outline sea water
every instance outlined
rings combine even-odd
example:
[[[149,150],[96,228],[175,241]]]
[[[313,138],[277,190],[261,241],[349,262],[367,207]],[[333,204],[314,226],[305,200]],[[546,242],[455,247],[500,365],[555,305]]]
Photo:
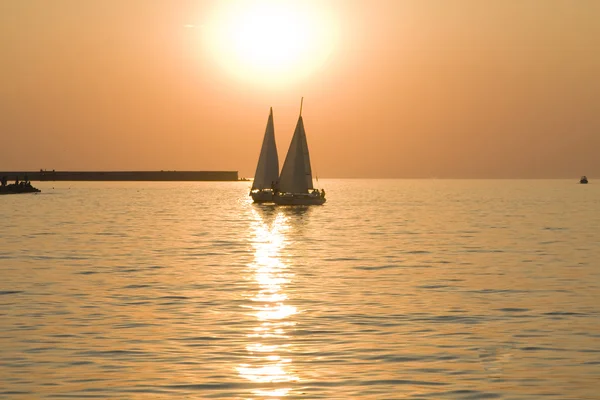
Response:
[[[323,206],[287,207],[251,204],[248,182],[146,183],[35,182],[42,194],[0,196],[0,399],[188,399],[223,398],[248,399],[541,399],[597,399],[600,392],[600,184],[579,185],[573,180],[321,180],[329,201]]]

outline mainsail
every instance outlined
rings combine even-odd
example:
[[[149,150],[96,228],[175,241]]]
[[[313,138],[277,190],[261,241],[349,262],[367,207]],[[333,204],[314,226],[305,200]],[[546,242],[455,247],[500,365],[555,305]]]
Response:
[[[252,187],[252,190],[257,189],[271,189],[273,184],[278,181],[279,165],[278,156],[276,147],[274,131],[273,115],[272,108],[271,108],[262,145],[258,163]]]
[[[310,159],[303,121],[300,111],[300,114],[288,152],[281,171],[278,188],[280,192],[287,193],[307,193],[313,186]]]

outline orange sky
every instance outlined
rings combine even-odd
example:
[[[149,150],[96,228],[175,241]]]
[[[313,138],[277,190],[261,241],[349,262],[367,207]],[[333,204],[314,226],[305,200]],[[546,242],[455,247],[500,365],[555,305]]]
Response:
[[[318,177],[357,177],[574,178],[600,175],[600,2],[595,0],[471,0],[307,1],[303,3],[326,20],[336,40],[327,58],[312,64],[312,69],[279,77],[277,84],[251,72],[240,62],[222,63],[207,43],[208,27],[226,1],[94,0],[3,0],[0,5],[0,137],[2,148],[0,170],[238,170],[241,176],[253,176],[269,111],[272,105],[281,164],[295,125],[301,96],[305,97],[303,114],[313,165]]]

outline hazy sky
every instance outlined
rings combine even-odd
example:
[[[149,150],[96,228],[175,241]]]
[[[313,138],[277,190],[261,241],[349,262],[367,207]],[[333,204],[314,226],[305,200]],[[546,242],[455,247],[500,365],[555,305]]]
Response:
[[[297,118],[300,98],[305,96],[303,114],[314,171],[321,177],[559,177],[600,176],[600,0],[364,0],[317,1],[87,0],[1,0],[0,5],[0,170],[235,170],[249,178],[254,172],[270,107],[274,107],[275,133],[282,165]]]

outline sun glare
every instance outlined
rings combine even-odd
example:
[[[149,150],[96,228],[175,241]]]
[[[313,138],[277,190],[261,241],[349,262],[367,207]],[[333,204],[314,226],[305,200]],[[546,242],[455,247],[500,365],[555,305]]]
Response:
[[[304,78],[325,64],[330,56],[336,41],[336,27],[332,19],[327,17],[325,10],[307,1],[256,0],[254,1],[240,1],[218,2],[218,8],[205,26],[205,43],[221,67],[241,79],[262,84],[279,84]]]

